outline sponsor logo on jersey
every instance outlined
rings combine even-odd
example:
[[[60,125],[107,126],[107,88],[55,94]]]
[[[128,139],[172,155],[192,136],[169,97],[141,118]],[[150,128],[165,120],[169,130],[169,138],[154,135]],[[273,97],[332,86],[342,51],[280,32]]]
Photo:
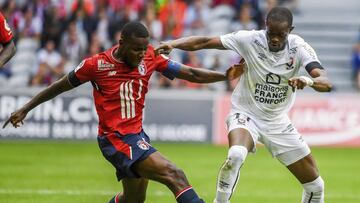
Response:
[[[257,46],[265,50],[267,50],[266,46],[263,45],[260,41],[256,39],[254,42]]]
[[[146,67],[144,61],[141,61],[141,62],[138,67],[138,71],[140,74],[141,75],[145,75],[146,73]]]
[[[138,140],[137,143],[137,145],[140,149],[145,150],[149,150],[149,148],[151,145],[147,142],[144,140]]]
[[[282,86],[270,84],[262,84],[256,83],[255,87],[254,96],[255,100],[260,103],[269,104],[278,104],[282,103],[286,100],[287,96],[287,92],[289,88],[289,86]]]
[[[106,61],[103,59],[99,59],[97,60],[98,70],[106,70],[114,68],[115,65]]]
[[[258,58],[263,61],[265,61],[267,58],[267,56],[263,53],[258,53]]]
[[[281,81],[281,77],[279,75],[272,73],[268,73],[266,76],[266,82],[270,84],[276,84],[276,85],[280,84]]]
[[[298,47],[293,47],[292,49],[291,47],[289,53],[293,55],[294,54],[296,54],[297,50]]]
[[[309,57],[311,57],[312,60],[317,60],[316,54],[315,53],[311,46],[307,44],[305,44],[304,47],[305,51],[308,53]]]

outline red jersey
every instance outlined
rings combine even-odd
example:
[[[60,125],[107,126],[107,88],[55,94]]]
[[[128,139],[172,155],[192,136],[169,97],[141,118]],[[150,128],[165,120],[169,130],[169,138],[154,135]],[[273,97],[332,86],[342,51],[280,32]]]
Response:
[[[93,95],[98,116],[99,116],[99,136],[112,132],[117,132],[123,135],[129,134],[138,133],[142,130],[143,108],[144,108],[145,96],[148,91],[148,86],[149,80],[154,71],[163,72],[168,69],[169,59],[161,55],[155,56],[153,47],[149,45],[145,55],[138,67],[130,67],[124,63],[118,60],[114,56],[114,52],[118,46],[113,47],[106,51],[86,59],[82,61],[72,74],[69,74],[70,81],[73,85],[74,75],[81,84],[90,80],[94,88]]]
[[[3,15],[0,12],[0,43],[5,44],[9,42],[13,37],[12,31],[11,30]]]

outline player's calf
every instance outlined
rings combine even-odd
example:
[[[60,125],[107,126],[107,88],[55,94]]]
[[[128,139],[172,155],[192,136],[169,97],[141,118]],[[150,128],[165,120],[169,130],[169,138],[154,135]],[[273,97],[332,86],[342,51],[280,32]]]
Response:
[[[318,178],[311,182],[303,184],[304,192],[303,190],[302,199],[302,203],[324,203],[324,182],[320,175]]]
[[[200,199],[194,190],[189,184],[187,179],[183,171],[175,166],[174,164],[170,163],[168,163],[166,169],[165,168],[166,174],[165,183],[173,192],[174,190],[176,201],[179,203],[203,203],[204,201]]]
[[[240,168],[244,162],[246,158],[248,152],[246,148],[247,147],[236,145],[229,148],[227,159],[221,168],[218,177],[216,199],[215,197],[214,203],[225,203],[229,202],[231,196],[233,191],[234,190],[240,175]]]

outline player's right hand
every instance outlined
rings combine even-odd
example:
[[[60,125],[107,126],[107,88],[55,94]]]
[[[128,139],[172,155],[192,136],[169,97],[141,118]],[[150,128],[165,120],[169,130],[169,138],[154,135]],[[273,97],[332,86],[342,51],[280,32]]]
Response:
[[[164,54],[167,55],[171,53],[169,52],[171,52],[173,48],[170,43],[171,42],[161,42],[159,46],[155,48],[155,54],[156,56],[160,54]]]
[[[240,64],[235,64],[230,67],[226,72],[226,77],[227,75],[228,80],[232,80],[237,78],[241,76],[246,70],[247,66],[244,59],[240,59],[242,60],[238,63]]]
[[[22,124],[23,126],[23,121],[25,118],[27,114],[28,113],[24,111],[20,109],[21,110],[18,110],[12,113],[10,117],[4,124],[2,128],[4,128],[8,125],[9,121],[13,126],[14,127],[16,128],[21,126]]]

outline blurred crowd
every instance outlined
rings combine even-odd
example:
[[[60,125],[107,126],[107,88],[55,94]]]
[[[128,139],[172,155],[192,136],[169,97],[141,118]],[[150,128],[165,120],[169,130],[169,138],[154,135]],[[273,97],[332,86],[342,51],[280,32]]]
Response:
[[[354,81],[354,85],[357,90],[360,91],[360,33],[359,31],[358,37],[354,46],[352,57],[352,73]]]
[[[1,11],[7,20],[14,34],[17,47],[17,52],[5,69],[0,70],[0,86],[4,84],[15,87],[38,86],[47,86],[77,66],[83,58],[91,56],[115,45],[119,39],[122,26],[129,21],[138,20],[145,24],[149,29],[151,37],[151,42],[155,47],[159,42],[191,35],[209,35],[213,36],[227,33],[238,30],[262,29],[264,25],[264,18],[268,10],[277,5],[285,5],[297,13],[296,6],[297,0],[0,0]],[[238,56],[232,52],[224,51],[211,51],[185,52],[176,50],[171,53],[171,58],[182,63],[196,67],[224,71],[230,66],[239,61]],[[218,83],[205,86],[184,82],[179,80],[172,82],[157,74],[151,81],[151,85],[160,88],[199,88],[225,91],[233,88],[234,84],[228,83]]]

